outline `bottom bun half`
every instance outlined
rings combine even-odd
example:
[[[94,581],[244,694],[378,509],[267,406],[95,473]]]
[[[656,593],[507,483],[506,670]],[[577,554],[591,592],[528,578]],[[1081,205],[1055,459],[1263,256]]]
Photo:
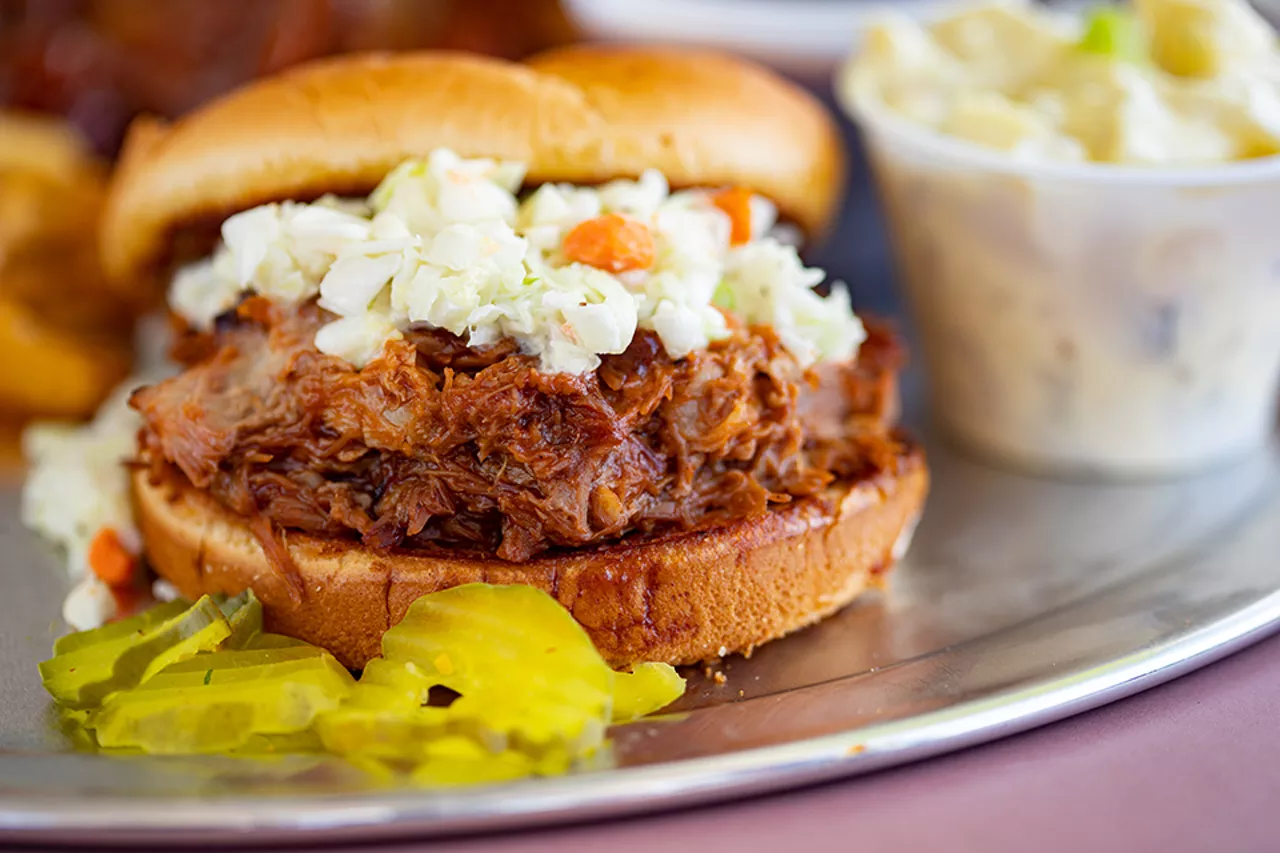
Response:
[[[904,549],[925,500],[928,477],[923,457],[914,450],[901,459],[896,473],[837,483],[821,495],[785,504],[759,517],[694,532],[626,540],[608,545],[549,553],[521,564],[463,554],[373,551],[351,542],[290,533],[286,543],[304,583],[301,598],[280,570],[273,568],[244,520],[176,476],[156,484],[144,470],[134,474],[136,508],[148,558],[157,573],[190,598],[217,592],[235,594],[250,586],[265,605],[266,628],[323,646],[355,670],[380,653],[381,635],[404,616],[410,604],[424,594],[471,582],[532,585],[553,595],[587,631],[605,658],[616,667],[646,660],[688,664],[751,649],[822,619],[879,582]]]

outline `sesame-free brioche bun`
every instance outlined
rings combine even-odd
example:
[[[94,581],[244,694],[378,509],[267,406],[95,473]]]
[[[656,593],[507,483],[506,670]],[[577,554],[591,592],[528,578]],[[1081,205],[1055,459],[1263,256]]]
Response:
[[[785,504],[758,517],[702,530],[544,554],[522,564],[459,554],[380,553],[351,542],[289,532],[286,543],[303,583],[300,597],[280,571],[270,566],[245,521],[176,475],[154,483],[147,471],[135,472],[132,487],[149,564],[188,598],[216,592],[237,593],[250,586],[264,604],[267,628],[323,646],[349,667],[358,668],[380,653],[381,634],[402,619],[411,603],[424,594],[471,582],[532,585],[551,594],[583,625],[607,661],[619,666],[647,660],[687,664],[750,649],[815,622],[850,602],[869,585],[877,585],[904,549],[923,505],[928,479],[923,457],[916,449],[901,455],[895,472],[857,481],[838,482],[821,495]]]
[[[102,224],[104,270],[118,288],[139,298],[154,297],[156,281],[184,231],[214,226],[228,215],[271,200],[308,200],[325,193],[366,194],[398,163],[445,146],[464,156],[519,160],[528,164],[528,182],[595,183],[658,168],[675,187],[742,184],[773,200],[784,215],[813,235],[827,229],[843,191],[843,154],[836,127],[825,109],[811,96],[763,68],[738,59],[706,52],[610,47],[571,47],[539,55],[522,64],[450,52],[347,56],[306,65],[236,90],[172,124],[141,118],[130,129]]]

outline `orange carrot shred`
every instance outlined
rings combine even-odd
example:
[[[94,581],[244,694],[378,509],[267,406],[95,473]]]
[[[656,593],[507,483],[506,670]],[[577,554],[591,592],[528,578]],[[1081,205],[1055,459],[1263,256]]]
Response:
[[[561,249],[567,260],[579,262],[613,273],[649,268],[654,262],[655,250],[653,237],[648,227],[642,223],[616,214],[608,214],[578,223],[564,238]]]
[[[731,245],[740,245],[749,241],[752,235],[750,201],[753,193],[744,186],[735,186],[718,191],[712,195],[712,202],[729,217],[731,224]]]
[[[100,529],[91,542],[88,551],[88,562],[95,575],[107,585],[111,587],[119,587],[129,584],[134,578],[135,559],[122,542],[116,531],[108,526]]]

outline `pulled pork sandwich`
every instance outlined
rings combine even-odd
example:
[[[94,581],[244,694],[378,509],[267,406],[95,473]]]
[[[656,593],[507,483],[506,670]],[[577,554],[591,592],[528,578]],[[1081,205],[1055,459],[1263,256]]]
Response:
[[[324,646],[353,668],[378,653],[380,637],[421,594],[473,581],[538,586],[562,602],[611,662],[693,662],[751,648],[824,617],[879,580],[899,556],[922,505],[928,476],[921,453],[894,429],[899,349],[887,331],[862,326],[839,287],[823,298],[813,288],[824,276],[800,263],[792,239],[828,226],[841,184],[839,142],[828,116],[812,99],[761,69],[716,55],[574,47],[521,65],[450,54],[344,57],[247,86],[170,126],[142,123],[131,132],[103,228],[107,270],[122,289],[169,280],[169,305],[184,327],[175,352],[186,369],[132,397],[144,423],[132,489],[148,561],[186,596],[251,587],[265,604],[268,627]]]

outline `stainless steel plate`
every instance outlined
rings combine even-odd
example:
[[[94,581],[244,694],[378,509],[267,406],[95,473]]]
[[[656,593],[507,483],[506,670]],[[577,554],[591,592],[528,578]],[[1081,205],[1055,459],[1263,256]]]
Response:
[[[488,830],[685,805],[865,772],[1027,729],[1156,684],[1259,638],[1280,620],[1280,467],[1271,455],[1191,480],[1130,485],[1103,485],[1035,480],[983,467],[934,447],[935,488],[913,549],[886,594],[868,597],[820,626],[723,665],[726,684],[695,677],[677,715],[617,730],[613,745],[618,768],[494,788],[439,792],[375,789],[339,760],[295,757],[278,760],[107,758],[69,753],[50,725],[48,704],[33,667],[51,647],[62,589],[57,559],[16,523],[16,488],[0,492],[0,558],[5,580],[0,605],[0,837],[53,843],[268,842],[316,835],[325,839]]]

